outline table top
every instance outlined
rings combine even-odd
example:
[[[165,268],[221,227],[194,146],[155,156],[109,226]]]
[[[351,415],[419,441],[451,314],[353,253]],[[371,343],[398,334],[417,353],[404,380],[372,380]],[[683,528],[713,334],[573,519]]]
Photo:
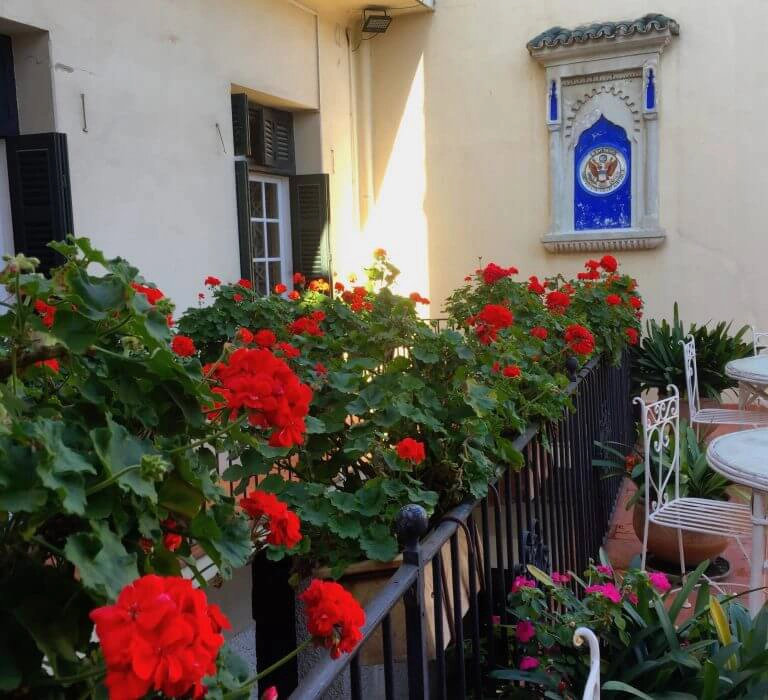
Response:
[[[768,384],[768,353],[755,356],[733,360],[727,363],[725,367],[725,374],[729,377],[750,382]]]
[[[736,483],[754,487],[760,490],[768,491],[768,428],[742,430],[718,437],[711,441],[707,449],[707,461],[713,469],[727,477]]]

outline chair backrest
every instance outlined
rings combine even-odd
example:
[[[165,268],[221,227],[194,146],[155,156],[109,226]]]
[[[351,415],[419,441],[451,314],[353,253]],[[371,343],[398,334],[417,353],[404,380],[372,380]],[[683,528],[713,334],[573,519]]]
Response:
[[[686,389],[689,408],[689,419],[693,422],[695,414],[699,412],[700,408],[695,341],[693,335],[688,335],[684,341],[680,341],[683,346],[684,364],[684,370],[686,381]]]
[[[754,355],[758,355],[763,351],[768,349],[768,331],[757,331],[754,326],[750,326],[753,340],[753,351]]]
[[[679,438],[680,398],[678,388],[671,385],[667,387],[669,394],[666,398],[647,404],[642,398],[636,397],[633,401],[641,406],[641,423],[643,431],[643,441],[645,484],[645,505],[646,515],[657,510],[672,499],[679,498]]]
[[[589,647],[590,655],[590,671],[585,686],[582,700],[600,700],[600,654],[599,641],[593,631],[585,627],[578,627],[574,632],[573,642],[576,647],[580,646],[586,641]]]

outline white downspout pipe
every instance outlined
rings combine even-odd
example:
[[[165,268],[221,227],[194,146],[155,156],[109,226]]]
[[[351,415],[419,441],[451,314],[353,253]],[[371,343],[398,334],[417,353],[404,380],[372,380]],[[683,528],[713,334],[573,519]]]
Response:
[[[362,125],[363,177],[364,194],[363,196],[365,209],[363,213],[364,220],[368,219],[373,210],[375,202],[373,153],[373,109],[372,86],[372,58],[370,41],[361,41],[360,51],[361,63],[361,112],[360,119]]]

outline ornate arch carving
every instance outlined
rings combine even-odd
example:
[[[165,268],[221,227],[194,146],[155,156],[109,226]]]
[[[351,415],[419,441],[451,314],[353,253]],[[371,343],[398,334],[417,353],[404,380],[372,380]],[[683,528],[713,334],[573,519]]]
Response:
[[[613,95],[619,104],[623,105],[631,115],[630,119],[632,125],[631,130],[639,135],[642,130],[641,122],[642,116],[640,108],[629,94],[625,93],[620,86],[615,85],[601,84],[584,93],[570,105],[564,119],[564,136],[566,140],[572,140],[574,136],[574,128],[581,121],[578,117],[583,107],[585,112],[589,109],[588,105],[600,95]],[[601,115],[605,113],[603,109],[597,108]],[[599,113],[592,123],[599,118]],[[592,124],[587,124],[586,129]]]

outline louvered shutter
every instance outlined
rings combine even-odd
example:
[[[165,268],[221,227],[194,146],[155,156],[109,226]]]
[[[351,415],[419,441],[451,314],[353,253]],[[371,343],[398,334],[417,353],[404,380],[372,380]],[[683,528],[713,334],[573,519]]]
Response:
[[[232,94],[231,97],[234,152],[236,156],[252,156],[252,148],[251,133],[249,115],[249,107],[247,94]]]
[[[259,107],[257,111],[257,144],[256,157],[259,164],[283,172],[293,172],[295,168],[293,129],[293,115],[287,112],[264,107]]]
[[[325,174],[292,176],[290,180],[292,240],[293,244],[293,268],[295,272],[301,272],[308,280],[322,277],[330,282],[331,276],[331,250],[329,212],[329,176]]]
[[[252,264],[253,258],[252,243],[250,231],[250,215],[251,209],[248,170],[247,161],[235,161],[236,194],[241,276],[253,282],[253,275]]]
[[[73,233],[73,222],[66,134],[47,133],[31,135],[13,136],[6,139],[9,184],[15,247],[16,252],[41,259],[41,271],[47,271],[61,262],[61,257],[47,246],[49,242],[63,240],[67,234]]]

